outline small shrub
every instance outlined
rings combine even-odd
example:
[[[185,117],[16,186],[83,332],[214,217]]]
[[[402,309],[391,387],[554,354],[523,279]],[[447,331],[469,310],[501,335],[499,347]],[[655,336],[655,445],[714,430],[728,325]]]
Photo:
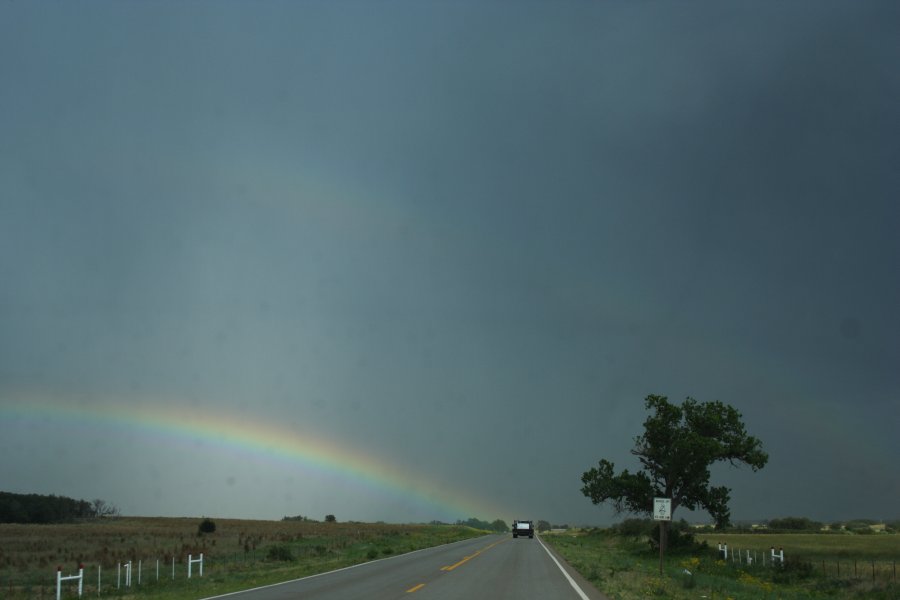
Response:
[[[214,533],[216,531],[216,527],[215,523],[211,520],[207,518],[200,523],[198,527],[198,534],[210,533]]]
[[[617,534],[625,537],[629,537],[637,539],[651,534],[652,531],[656,526],[653,520],[647,519],[629,518],[612,528]]]
[[[294,556],[289,546],[282,544],[275,544],[277,545],[270,546],[267,553],[267,559],[272,561],[291,562],[295,560]]]
[[[670,523],[667,533],[667,550],[691,548],[695,546],[694,530],[683,519],[679,521]],[[652,548],[659,548],[659,526],[657,525],[650,530],[650,544]]]
[[[367,558],[371,560],[376,558],[378,556],[378,552],[376,549],[372,548],[368,550],[367,555],[366,553]]]

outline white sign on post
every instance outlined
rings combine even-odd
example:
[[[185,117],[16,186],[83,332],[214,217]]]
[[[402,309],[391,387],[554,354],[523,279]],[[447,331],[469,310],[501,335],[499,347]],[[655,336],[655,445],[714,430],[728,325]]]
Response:
[[[671,521],[671,499],[667,498],[654,498],[654,507],[653,516],[654,520]]]

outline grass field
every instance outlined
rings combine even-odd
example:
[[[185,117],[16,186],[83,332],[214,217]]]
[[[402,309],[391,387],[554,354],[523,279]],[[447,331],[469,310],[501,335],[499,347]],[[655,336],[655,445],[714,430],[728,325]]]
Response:
[[[198,527],[202,519],[142,518],[118,518],[66,525],[32,525],[0,524],[0,597],[8,599],[55,598],[56,566],[62,566],[64,575],[77,574],[78,563],[85,564],[84,591],[86,597],[177,599],[199,598],[300,577],[480,535],[484,532],[465,527],[438,525],[407,525],[213,519],[217,529],[212,533],[199,535]],[[192,578],[187,580],[187,556],[204,554],[203,578],[197,576],[199,565],[194,565]],[[124,588],[124,571],[117,587],[118,566],[132,561],[132,587]],[[66,597],[75,597],[76,585],[64,584]],[[174,579],[172,573],[172,558],[176,560]]]
[[[580,573],[615,600],[632,600],[655,597],[681,600],[701,598],[726,600],[871,598],[881,600],[897,600],[900,596],[894,566],[900,557],[900,535],[848,535],[804,534],[778,535],[736,534],[704,536],[710,546],[668,552],[660,576],[658,552],[651,550],[645,540],[636,540],[599,532],[579,532],[544,536]],[[767,552],[772,545],[784,547],[787,565],[783,568],[774,568],[769,564],[748,564],[722,560],[715,550],[719,542],[725,542],[733,549]],[[872,570],[873,561],[876,568],[874,580]]]

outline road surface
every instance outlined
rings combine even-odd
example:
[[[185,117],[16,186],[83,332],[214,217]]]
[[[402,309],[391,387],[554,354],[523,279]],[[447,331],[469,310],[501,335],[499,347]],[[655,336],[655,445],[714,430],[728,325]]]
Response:
[[[369,600],[499,600],[503,599],[606,600],[604,596],[578,575],[536,537],[515,539],[508,535],[490,535],[363,564],[348,568],[284,583],[215,597],[233,600],[345,600],[359,598]]]

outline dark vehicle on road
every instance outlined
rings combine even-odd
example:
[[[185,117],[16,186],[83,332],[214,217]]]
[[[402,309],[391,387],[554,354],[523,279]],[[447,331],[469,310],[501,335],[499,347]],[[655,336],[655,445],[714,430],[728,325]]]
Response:
[[[534,531],[533,522],[529,520],[514,520],[512,528],[513,537],[517,538],[520,536],[526,536],[530,538],[534,538]]]

